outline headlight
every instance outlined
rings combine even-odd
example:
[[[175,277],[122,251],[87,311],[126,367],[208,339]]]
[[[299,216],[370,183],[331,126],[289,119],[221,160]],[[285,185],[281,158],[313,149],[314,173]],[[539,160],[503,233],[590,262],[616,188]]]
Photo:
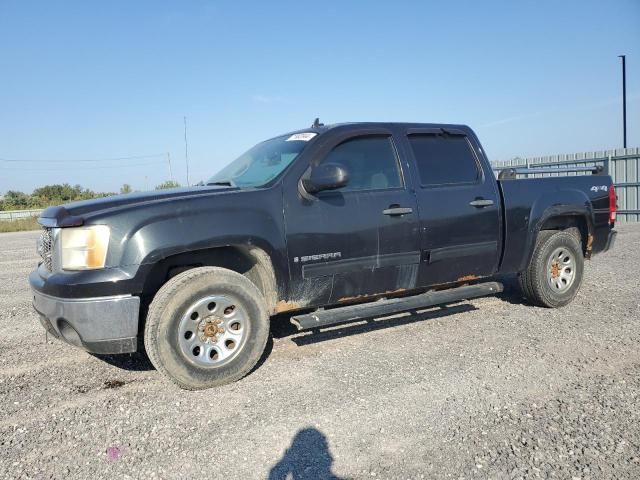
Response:
[[[61,252],[61,267],[65,270],[82,270],[103,268],[105,264],[110,232],[109,227],[105,225],[94,225],[96,226],[66,228],[62,228],[60,232]]]

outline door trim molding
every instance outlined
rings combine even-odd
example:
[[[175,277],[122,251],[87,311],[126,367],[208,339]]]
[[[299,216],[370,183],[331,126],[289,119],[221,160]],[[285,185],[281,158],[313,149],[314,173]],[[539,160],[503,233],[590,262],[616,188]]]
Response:
[[[302,277],[305,279],[328,276],[364,270],[395,266],[419,264],[421,259],[421,255],[420,251],[406,252],[353,258],[327,262],[303,265],[302,270]]]
[[[476,243],[451,246],[433,249],[429,251],[429,263],[433,263],[439,261],[452,258],[457,258],[487,254],[497,254],[498,241],[489,241],[487,242]]]

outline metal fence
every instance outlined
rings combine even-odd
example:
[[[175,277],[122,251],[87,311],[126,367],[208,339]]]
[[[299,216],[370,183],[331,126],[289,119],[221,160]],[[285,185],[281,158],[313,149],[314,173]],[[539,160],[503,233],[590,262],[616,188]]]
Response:
[[[12,210],[4,211],[0,210],[0,221],[10,221],[32,217],[36,217],[40,215],[43,211],[43,209],[30,209],[28,210]]]
[[[640,147],[603,151],[526,158],[491,162],[494,169],[499,170],[506,167],[515,166],[548,167],[580,167],[601,165],[613,180],[618,198],[618,220],[622,222],[640,222]],[[581,175],[585,173],[570,172],[568,173],[557,173],[527,174],[528,177],[540,177],[572,175]]]

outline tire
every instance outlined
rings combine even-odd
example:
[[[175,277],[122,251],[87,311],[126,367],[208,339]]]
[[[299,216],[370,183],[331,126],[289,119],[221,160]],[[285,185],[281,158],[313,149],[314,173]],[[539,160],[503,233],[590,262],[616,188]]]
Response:
[[[149,308],[144,331],[144,345],[151,362],[159,372],[183,389],[196,390],[209,388],[233,382],[243,377],[255,366],[265,349],[269,334],[269,318],[263,296],[256,286],[244,276],[227,269],[216,267],[201,267],[188,270],[170,279],[156,294]]]
[[[584,267],[584,261],[581,240],[575,231],[562,231],[544,230],[539,233],[534,251],[528,268],[519,274],[519,283],[524,296],[535,305],[552,308],[558,308],[569,304],[575,297],[582,282]]]

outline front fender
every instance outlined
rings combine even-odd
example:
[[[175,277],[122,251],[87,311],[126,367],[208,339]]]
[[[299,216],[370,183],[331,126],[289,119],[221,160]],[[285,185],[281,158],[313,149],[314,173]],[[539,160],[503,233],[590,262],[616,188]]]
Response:
[[[217,247],[236,245],[256,246],[266,251],[273,258],[284,253],[283,233],[277,223],[259,212],[252,212],[240,209],[228,209],[223,212],[191,213],[177,217],[153,219],[137,227],[126,240],[120,264],[153,264],[167,257],[186,252]]]
[[[280,186],[267,189],[239,191],[216,195],[186,198],[136,205],[92,217],[92,223],[106,223],[112,228],[112,239],[107,258],[107,266],[120,268],[130,266],[142,272],[152,265],[168,257],[182,253],[218,247],[233,246],[257,247],[266,252],[271,260],[278,285],[287,288],[287,278],[286,247]]]

